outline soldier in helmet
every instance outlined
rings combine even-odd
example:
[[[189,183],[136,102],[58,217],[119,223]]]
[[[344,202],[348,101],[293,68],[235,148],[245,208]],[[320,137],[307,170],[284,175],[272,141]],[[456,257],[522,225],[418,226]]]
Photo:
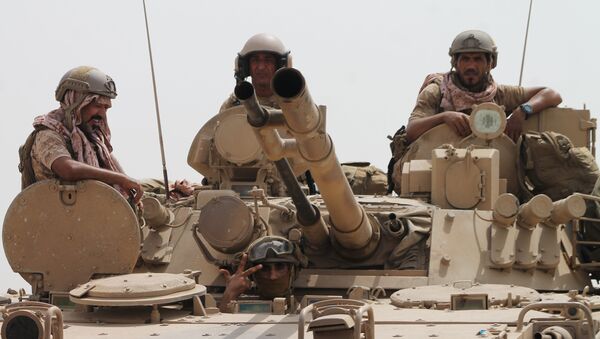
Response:
[[[505,133],[515,142],[521,134],[523,122],[529,116],[549,107],[557,106],[562,100],[559,94],[552,89],[544,87],[525,87],[500,85],[495,82],[490,72],[497,65],[498,53],[496,45],[492,38],[485,32],[477,30],[468,30],[457,35],[449,50],[452,68],[450,72],[431,74],[426,77],[417,99],[417,103],[410,116],[406,131],[408,141],[412,142],[428,130],[440,124],[445,123],[461,136],[466,136],[471,133],[468,118],[472,105],[487,102],[493,102],[504,107],[508,115]]]
[[[296,247],[288,239],[278,236],[264,236],[254,241],[248,248],[247,253],[243,253],[239,266],[233,275],[226,269],[220,269],[226,280],[226,287],[218,308],[223,312],[228,312],[231,301],[236,300],[242,294],[250,290],[252,286],[251,279],[255,282],[256,292],[261,298],[270,299],[277,297],[287,297],[291,295],[293,282],[299,269],[300,264]],[[247,262],[251,267],[246,269]]]
[[[276,71],[281,68],[286,67],[292,67],[292,61],[290,52],[284,45],[280,39],[273,35],[265,33],[261,33],[253,36],[248,39],[235,59],[235,70],[234,75],[237,83],[245,80],[250,76],[255,92],[256,96],[260,104],[269,108],[280,109],[279,105],[271,88],[271,81]],[[286,195],[285,190],[277,173],[268,170],[265,182],[269,182],[268,189],[270,195]],[[241,105],[241,103],[233,93],[223,103],[219,110],[219,115],[233,107]],[[308,184],[310,194],[316,193],[316,187],[309,172],[307,171],[297,179]],[[209,180],[205,177],[203,184],[214,184],[215,179]],[[278,131],[284,137],[288,135],[288,131],[283,130]],[[304,168],[299,168],[300,173]]]
[[[265,33],[261,33],[255,35],[248,39],[241,51],[238,54],[235,61],[235,77],[237,81],[241,81],[250,76],[258,99],[261,105],[277,108],[280,108],[274,99],[271,87],[271,80],[278,69],[284,67],[292,67],[292,62],[290,52],[283,44],[282,41],[273,35]],[[220,111],[221,111],[241,104],[233,94],[221,106]]]
[[[143,192],[139,183],[125,174],[112,153],[111,135],[107,120],[107,112],[117,94],[114,81],[106,74],[95,68],[87,66],[80,66],[69,71],[62,77],[55,93],[56,100],[60,103],[60,107],[44,115],[36,117],[33,122],[34,130],[19,151],[21,160],[19,168],[22,174],[22,189],[39,180],[55,178],[71,181],[95,179],[117,187],[125,195],[134,194],[134,201],[139,202]]]

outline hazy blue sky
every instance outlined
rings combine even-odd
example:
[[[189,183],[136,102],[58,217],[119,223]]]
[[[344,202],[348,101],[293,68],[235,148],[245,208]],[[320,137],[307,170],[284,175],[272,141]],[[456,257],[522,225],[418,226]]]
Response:
[[[315,101],[328,106],[327,125],[341,161],[369,161],[384,169],[389,158],[388,136],[406,122],[423,79],[429,73],[450,70],[448,48],[455,35],[463,30],[475,28],[485,30],[493,36],[499,48],[498,66],[492,73],[499,83],[517,85],[529,0],[399,1],[209,1],[147,0],[169,175],[173,179],[184,177],[198,182],[202,177],[186,165],[188,147],[197,131],[217,110],[234,86],[233,65],[235,56],[249,37],[258,32],[270,32],[280,37],[292,52],[295,67],[302,71]],[[119,95],[109,113],[115,151],[126,170],[133,177],[161,177],[161,169],[142,5],[142,1],[104,0],[2,1],[0,5],[0,95],[4,120],[0,127],[1,174],[3,187],[0,197],[1,216],[20,189],[17,148],[31,131],[32,118],[58,107],[53,96],[58,81],[67,69],[80,65],[93,65],[111,75],[116,82]],[[599,1],[535,0],[523,81],[524,86],[546,85],[557,89],[563,96],[563,105],[579,108],[586,104],[596,118],[600,109],[598,56],[600,49]],[[23,280],[11,271],[0,250],[0,291],[10,287],[25,287]]]

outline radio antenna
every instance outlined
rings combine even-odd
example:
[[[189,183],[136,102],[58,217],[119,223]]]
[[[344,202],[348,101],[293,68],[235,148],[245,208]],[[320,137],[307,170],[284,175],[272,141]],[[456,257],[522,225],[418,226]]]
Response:
[[[168,201],[170,194],[165,155],[161,121],[160,117],[158,100],[153,60],[150,37],[147,15],[146,4],[145,0],[143,0],[143,4],[148,46],[153,87],[155,107],[157,123],[159,139],[161,155],[164,184],[166,195],[166,201]]]
[[[524,66],[526,50],[527,43],[528,37],[528,33],[530,22],[532,7],[533,0],[530,0],[529,12],[528,14],[526,30],[523,49],[522,60],[519,78],[519,84],[517,85],[521,86],[522,82],[522,78]]]

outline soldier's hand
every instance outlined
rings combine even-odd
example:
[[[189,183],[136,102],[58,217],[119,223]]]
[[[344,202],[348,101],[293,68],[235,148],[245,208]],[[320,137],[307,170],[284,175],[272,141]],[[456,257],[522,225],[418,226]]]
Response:
[[[180,192],[182,196],[186,197],[192,195],[194,191],[194,187],[185,179],[181,180],[178,180],[174,182],[176,183],[170,185],[170,190]]]
[[[465,137],[471,134],[470,126],[469,121],[469,115],[459,112],[451,111],[447,111],[439,114],[443,114],[443,121],[453,130],[461,137]]]
[[[122,179],[118,184],[121,188],[127,192],[131,193],[132,197],[133,195],[133,200],[135,204],[139,203],[143,195],[143,190],[141,184],[135,180],[123,174]]]
[[[512,139],[516,143],[521,134],[523,126],[525,119],[525,114],[518,108],[508,117],[504,133]]]
[[[247,254],[243,254],[239,265],[236,271],[233,275],[226,269],[221,269],[220,271],[223,275],[226,281],[226,289],[224,293],[230,298],[234,299],[241,294],[247,291],[251,286],[251,282],[248,277],[263,268],[261,264],[257,265],[245,270],[244,269],[246,265],[247,259]]]

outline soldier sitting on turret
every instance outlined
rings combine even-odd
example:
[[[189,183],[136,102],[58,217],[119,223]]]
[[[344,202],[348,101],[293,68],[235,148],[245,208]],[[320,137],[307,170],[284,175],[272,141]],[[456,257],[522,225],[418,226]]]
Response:
[[[402,157],[408,146],[427,131],[440,124],[447,124],[458,136],[465,137],[471,134],[469,116],[473,105],[490,102],[503,106],[508,115],[504,133],[515,142],[520,137],[524,122],[529,116],[550,107],[554,107],[562,102],[560,94],[551,88],[543,87],[528,87],[501,85],[497,84],[490,73],[496,66],[498,57],[497,45],[487,33],[477,30],[468,30],[457,35],[450,46],[449,52],[452,69],[446,73],[434,73],[427,76],[420,89],[416,104],[409,118],[405,135],[399,130],[394,138],[393,147],[393,158],[388,167],[388,173],[393,171],[392,178],[394,183],[391,187],[399,194],[402,168]]]
[[[133,190],[135,203],[140,200],[143,192],[139,182],[124,174],[123,170],[112,153],[111,136],[106,114],[117,94],[115,84],[111,78],[96,68],[85,66],[80,66],[69,71],[63,76],[56,90],[55,97],[61,106],[47,114],[36,117],[33,123],[35,131],[31,133],[26,142],[19,150],[21,161],[19,167],[22,174],[22,189],[38,181],[54,178],[58,178],[69,181],[75,181],[87,179],[95,179],[117,187],[126,196]]]
[[[485,32],[477,30],[470,30],[458,34],[454,40],[449,50],[453,70],[446,73],[435,73],[427,76],[418,96],[416,105],[410,116],[406,130],[408,142],[412,142],[428,130],[440,124],[445,123],[461,136],[470,135],[469,116],[472,105],[487,102],[492,102],[504,106],[507,113],[511,113],[508,117],[505,132],[515,142],[521,134],[523,123],[530,115],[537,113],[546,108],[556,106],[562,102],[560,95],[555,90],[544,87],[527,87],[499,85],[495,82],[490,73],[491,69],[496,68],[498,53],[496,45],[492,38]]]
[[[220,270],[226,281],[226,287],[221,300],[218,305],[221,312],[232,312],[232,301],[236,300],[244,293],[250,290],[252,286],[251,278],[255,283],[257,294],[263,299],[271,299],[277,297],[290,297],[293,289],[292,285],[300,266],[295,245],[285,238],[277,236],[266,236],[258,239],[249,246],[247,252],[243,254],[238,267],[234,274],[225,269]],[[246,270],[246,262],[253,266]]]

